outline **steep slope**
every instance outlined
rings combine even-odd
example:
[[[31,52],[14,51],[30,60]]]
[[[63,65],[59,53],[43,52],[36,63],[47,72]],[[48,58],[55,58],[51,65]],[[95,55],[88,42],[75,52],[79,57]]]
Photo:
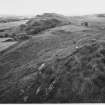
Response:
[[[46,102],[50,103],[51,102],[56,103],[61,102],[59,103],[70,102],[105,102],[105,98],[104,94],[105,90],[105,82],[104,84],[105,78],[105,58],[104,60],[105,54],[105,42],[101,41],[97,41],[95,42],[84,46],[78,49],[73,51],[72,53],[65,57],[61,58],[57,57],[57,56],[52,59],[45,62],[40,63],[36,63],[33,61],[27,64],[16,69],[9,73],[8,74],[1,83],[0,88],[0,102],[33,102],[37,103]]]
[[[70,24],[67,25],[51,28],[44,31],[38,34],[33,34],[28,40],[20,41],[16,44],[5,50],[0,53],[0,103],[4,102],[5,103],[27,103],[31,102],[40,103],[47,103],[51,102],[56,103],[61,102],[59,103],[70,102],[104,102],[104,97],[105,99],[104,93],[105,89],[104,88],[104,68],[105,59],[104,61],[105,54],[104,56],[105,50],[105,29],[97,29],[95,24],[92,28],[91,26],[85,27],[87,26],[81,26],[77,24]],[[50,18],[49,14],[47,14],[48,19]],[[37,16],[41,18],[43,16]],[[101,27],[101,25],[98,26]]]
[[[37,36],[34,36],[30,39],[25,41],[21,41],[19,42],[14,46],[13,47],[1,52],[0,53],[0,65],[1,69],[0,73],[1,77],[0,78],[2,78],[2,75],[6,73],[5,72],[9,71],[25,64],[26,64],[32,60],[36,60],[36,62],[41,61],[43,60],[41,59],[50,59],[51,56],[56,54],[56,52],[65,48],[71,47],[71,48],[75,45],[76,41],[80,39],[80,38],[84,36],[84,32],[81,32],[81,31],[86,30],[90,30],[87,28],[82,27],[80,28],[80,32],[75,32],[79,29],[75,26],[74,27],[70,25],[68,26],[64,26],[67,28],[65,29],[71,30],[71,31],[67,31],[61,27],[61,28],[48,31],[44,32],[41,34],[37,34]],[[71,27],[73,27],[75,31],[73,31],[72,33],[72,29]],[[65,31],[62,31],[63,30]]]

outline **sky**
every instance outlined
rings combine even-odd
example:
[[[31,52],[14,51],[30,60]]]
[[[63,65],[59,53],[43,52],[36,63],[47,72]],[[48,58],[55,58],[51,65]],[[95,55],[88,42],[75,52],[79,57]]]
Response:
[[[105,13],[105,0],[0,0],[0,15],[23,15],[21,16],[26,15],[35,15],[45,13],[57,13],[65,15],[83,15],[90,14],[101,13]]]

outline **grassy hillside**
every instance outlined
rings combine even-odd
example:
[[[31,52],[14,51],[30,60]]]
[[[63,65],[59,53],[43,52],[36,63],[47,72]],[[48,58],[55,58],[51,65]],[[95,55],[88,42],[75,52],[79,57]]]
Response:
[[[31,102],[40,103],[49,103],[51,102],[56,103],[61,102],[59,103],[70,102],[104,102],[104,97],[105,99],[104,93],[105,89],[104,88],[104,80],[105,82],[104,73],[104,67],[105,59],[104,61],[105,51],[105,30],[101,27],[105,26],[104,22],[105,18],[98,17],[99,21],[95,20],[92,16],[84,17],[73,17],[69,20],[73,24],[67,24],[62,26],[58,26],[53,28],[48,28],[40,33],[36,34],[37,33],[29,34],[32,36],[27,40],[23,40],[10,47],[5,50],[0,52],[0,102],[9,103],[7,102],[14,103],[27,103]],[[35,19],[30,21],[27,24],[31,23],[33,29],[37,26],[32,25],[32,23],[34,24]],[[84,26],[80,24],[85,21],[89,23],[89,26]],[[44,14],[48,17],[48,21],[52,14]],[[39,19],[43,16],[37,16]],[[60,17],[64,20],[65,20],[63,16]],[[67,21],[68,23],[68,18],[65,18]],[[94,41],[90,40],[94,38]]]
[[[44,30],[58,26],[60,26],[64,25],[69,24],[71,23],[69,19],[70,18],[65,17],[61,15],[50,13],[46,13],[42,15],[37,15],[37,16],[26,23],[26,28],[25,29],[28,34],[36,34]]]

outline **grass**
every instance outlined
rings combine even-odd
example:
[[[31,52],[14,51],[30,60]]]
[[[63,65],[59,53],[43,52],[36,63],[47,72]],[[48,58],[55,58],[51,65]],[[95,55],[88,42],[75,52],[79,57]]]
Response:
[[[99,25],[96,21],[89,18],[88,22],[93,21],[91,26],[87,27],[79,25],[73,22],[77,21],[80,22],[80,18],[75,18],[71,25],[67,25],[61,26],[46,30],[38,34],[33,34],[28,40],[24,40],[20,41],[7,49],[4,52],[0,53],[0,102],[3,103],[28,103],[32,102],[39,103],[57,103],[78,102],[104,102],[104,68],[105,44],[104,40],[105,36],[105,31],[101,29],[101,25],[103,27],[102,20]],[[83,42],[84,45],[80,48],[76,48],[76,44],[79,40],[84,39],[90,39],[92,38],[97,40],[95,43],[89,43],[92,41]],[[44,65],[39,72],[39,68],[44,64]],[[84,22],[86,18],[83,17]]]

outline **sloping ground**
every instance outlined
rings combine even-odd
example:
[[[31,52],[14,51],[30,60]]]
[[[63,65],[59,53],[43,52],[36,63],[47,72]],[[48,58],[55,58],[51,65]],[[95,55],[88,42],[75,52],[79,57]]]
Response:
[[[70,20],[68,20],[70,19],[65,16],[60,15],[51,13],[44,13],[46,14],[36,16],[35,18],[31,19],[27,22],[25,27],[24,30],[29,34],[36,34],[42,31],[47,29],[57,27],[55,26],[60,26],[68,24],[71,24]]]
[[[49,60],[52,55],[52,52],[54,56],[59,49],[63,49],[68,47],[72,47],[71,48],[75,46],[76,41],[80,39],[84,34],[84,32],[82,33],[81,31],[80,33],[78,32],[70,33],[65,31],[63,32],[59,30],[59,33],[58,31],[54,33],[52,32],[54,31],[52,31],[45,33],[40,34],[36,36],[32,37],[32,39],[30,39],[14,46],[10,49],[6,51],[2,52],[1,51],[0,60],[0,66],[1,70],[0,73],[1,77],[0,78],[2,78],[3,74],[8,73],[8,71],[14,70],[16,68],[25,64],[26,64],[32,60],[36,61],[37,62],[42,61],[42,59],[43,57],[47,59],[48,58]],[[46,55],[49,55],[49,57],[46,57]],[[84,31],[84,28],[83,29]],[[86,31],[86,28],[85,29]],[[88,31],[88,28],[87,29]]]
[[[20,26],[20,25],[24,24],[28,21],[26,20],[22,20],[13,22],[0,23],[0,38],[4,38],[8,37],[9,38],[13,38],[13,34],[15,38],[15,35],[16,37],[17,31],[19,32],[20,32],[20,33],[22,33],[22,30],[21,32],[19,31],[21,30],[18,31],[18,26],[19,28]]]
[[[56,19],[59,20],[63,22],[63,21],[67,23],[69,21],[70,21],[69,17],[58,14],[54,13],[45,13],[41,15],[38,15],[32,19],[31,18],[29,22],[27,22],[28,25],[28,23],[32,24],[35,20],[35,19],[37,20],[41,20],[44,19],[42,20],[46,19],[50,19],[48,18],[52,19]]]
[[[93,30],[92,29],[88,27],[88,29],[87,28],[87,27],[82,26],[70,25],[63,25],[65,26],[60,26],[55,28],[49,29],[52,31],[56,32],[57,30],[60,31],[58,30],[63,30],[67,32],[77,32],[85,30],[89,31],[89,30]]]
[[[105,42],[101,41],[97,41],[87,46],[83,46],[82,48],[75,50],[70,54],[69,55],[62,58],[57,57],[57,56],[52,59],[45,62],[40,63],[36,63],[33,61],[14,70],[6,75],[0,86],[0,102],[33,102],[37,103],[41,102],[48,103],[56,103],[79,102],[105,102],[105,82],[104,84],[105,78]]]
[[[40,103],[42,102],[47,103],[52,102],[57,103],[62,102],[60,103],[67,102],[104,102],[104,80],[104,66],[105,41],[104,43],[105,35],[105,31],[100,29],[98,29],[95,27],[88,27],[76,25],[67,25],[59,27],[58,27],[44,31],[41,33],[37,34],[33,34],[33,35],[29,40],[23,41],[22,41],[2,52],[0,52],[0,102],[3,103],[26,103],[31,102]],[[82,47],[77,49],[76,48],[77,42],[85,38],[89,39],[93,38],[97,41],[92,41],[82,42]],[[100,41],[97,40],[102,40]]]

